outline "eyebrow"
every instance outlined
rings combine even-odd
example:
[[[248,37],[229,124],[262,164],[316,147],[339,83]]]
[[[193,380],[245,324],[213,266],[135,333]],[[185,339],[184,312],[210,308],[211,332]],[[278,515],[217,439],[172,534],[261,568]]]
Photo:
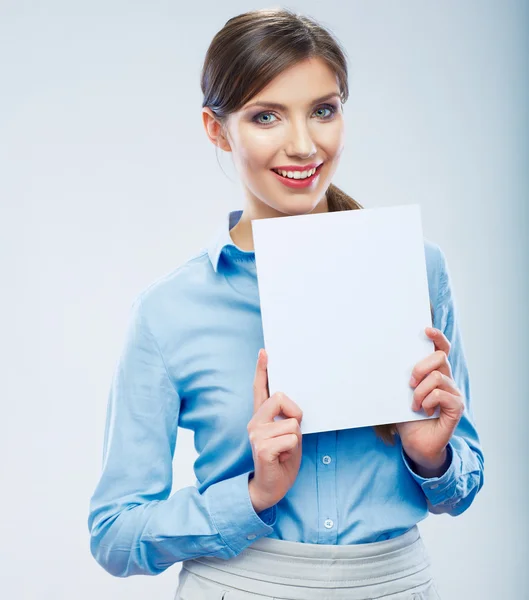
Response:
[[[245,107],[246,108],[250,108],[254,106],[261,106],[267,108],[271,108],[281,110],[287,110],[287,107],[285,105],[278,103],[266,101],[257,101]],[[335,96],[340,96],[339,92],[333,92],[328,94],[313,101],[312,104],[316,104],[322,102],[331,98]]]

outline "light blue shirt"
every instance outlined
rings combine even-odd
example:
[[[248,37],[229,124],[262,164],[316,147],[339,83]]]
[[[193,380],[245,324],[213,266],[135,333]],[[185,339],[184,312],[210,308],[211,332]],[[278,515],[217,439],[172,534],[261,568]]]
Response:
[[[90,549],[98,564],[117,577],[158,574],[176,562],[207,555],[230,560],[262,536],[314,544],[357,544],[379,541],[401,535],[432,512],[459,515],[469,507],[484,481],[483,455],[471,410],[469,378],[446,259],[438,246],[426,240],[424,244],[430,298],[435,316],[433,325],[443,331],[451,343],[449,358],[454,379],[465,400],[465,411],[448,447],[448,468],[441,477],[426,479],[414,473],[397,435],[394,447],[382,443],[371,426],[303,435],[301,467],[295,483],[283,499],[265,511],[256,514],[249,497],[248,480],[254,466],[247,426],[253,415],[253,383],[258,352],[264,345],[254,252],[243,251],[234,244],[228,231],[241,217],[241,210],[230,212],[212,243],[179,267],[144,289],[133,302],[127,333],[110,388],[104,439],[102,472],[89,506]],[[179,427],[193,430],[198,457],[193,465],[197,484],[176,490],[172,495],[172,460]]]

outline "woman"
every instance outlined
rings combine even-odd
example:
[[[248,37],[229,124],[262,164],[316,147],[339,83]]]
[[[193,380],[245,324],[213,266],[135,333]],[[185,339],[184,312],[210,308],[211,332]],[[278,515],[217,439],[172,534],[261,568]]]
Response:
[[[134,302],[127,338],[113,379],[106,422],[103,471],[90,505],[91,553],[107,571],[119,577],[158,573],[182,561],[176,598],[204,600],[268,598],[296,599],[439,598],[417,523],[431,512],[458,515],[466,510],[483,484],[483,456],[471,412],[468,374],[446,260],[438,245],[424,241],[434,330],[425,328],[436,349],[413,368],[414,410],[424,409],[429,416],[440,405],[440,418],[412,422],[300,435],[302,412],[294,400],[280,393],[269,396],[251,225],[253,219],[363,208],[331,183],[344,145],[343,104],[348,96],[346,59],[343,51],[330,32],[309,19],[284,9],[247,12],[229,20],[208,48],[202,75],[204,129],[212,142],[232,155],[243,185],[246,202],[244,210],[232,211],[211,243],[183,265],[151,285]],[[173,456],[178,426],[195,431],[197,485],[171,492]]]

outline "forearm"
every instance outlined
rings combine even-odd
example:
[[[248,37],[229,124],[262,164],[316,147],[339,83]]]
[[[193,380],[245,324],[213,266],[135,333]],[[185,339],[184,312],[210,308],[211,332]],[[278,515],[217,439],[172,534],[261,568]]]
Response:
[[[404,462],[409,472],[425,494],[430,512],[437,514],[442,513],[447,513],[454,516],[465,511],[470,505],[483,484],[483,460],[481,451],[479,447],[470,447],[465,439],[459,436],[453,436],[446,448],[447,452],[446,465],[437,468],[443,472],[439,475],[431,475],[432,471],[427,471],[432,465],[422,465],[422,470],[405,451],[401,449]]]

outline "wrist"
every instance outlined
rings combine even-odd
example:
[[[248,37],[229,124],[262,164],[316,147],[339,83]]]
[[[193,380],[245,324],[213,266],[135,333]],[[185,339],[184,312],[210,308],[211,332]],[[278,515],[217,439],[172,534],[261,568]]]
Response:
[[[255,489],[255,485],[253,481],[253,474],[251,474],[249,478],[248,486],[250,499],[253,507],[256,513],[259,513],[265,510],[271,506],[271,504],[267,504],[262,501],[257,494]]]
[[[414,471],[420,476],[424,478],[436,478],[440,477],[445,473],[449,466],[449,460],[450,456],[446,446],[442,452],[435,456],[430,458],[426,458],[421,456],[411,456],[406,453],[410,459]]]

